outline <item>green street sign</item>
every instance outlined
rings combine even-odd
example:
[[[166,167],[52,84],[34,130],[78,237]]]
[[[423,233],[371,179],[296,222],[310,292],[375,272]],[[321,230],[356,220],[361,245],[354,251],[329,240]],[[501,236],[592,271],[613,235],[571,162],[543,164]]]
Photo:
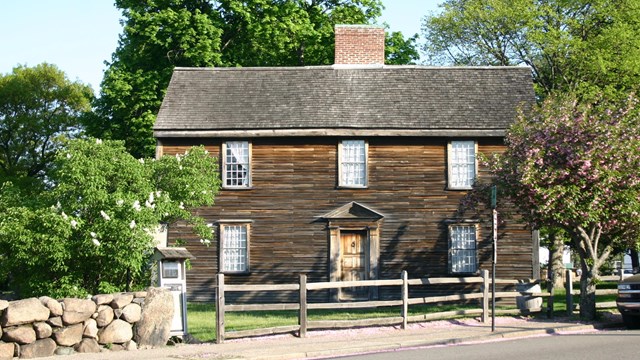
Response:
[[[496,185],[493,185],[491,188],[491,208],[494,209],[496,208],[497,204],[497,189]]]

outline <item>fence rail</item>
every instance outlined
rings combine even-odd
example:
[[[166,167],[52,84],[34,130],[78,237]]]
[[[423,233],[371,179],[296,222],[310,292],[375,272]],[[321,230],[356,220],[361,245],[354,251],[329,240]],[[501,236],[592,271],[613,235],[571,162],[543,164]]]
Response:
[[[299,337],[305,337],[308,329],[335,328],[349,328],[363,326],[400,325],[403,330],[409,322],[419,322],[458,316],[481,316],[481,321],[488,322],[490,318],[489,303],[491,299],[491,279],[487,270],[482,270],[481,276],[457,278],[430,278],[410,279],[404,270],[400,279],[348,281],[342,282],[325,282],[307,283],[306,275],[300,275],[298,284],[246,285],[226,285],[224,275],[217,274],[216,313],[217,343],[223,343],[226,338],[234,338],[265,335],[280,333],[297,332]],[[260,311],[279,311],[281,310],[298,311],[298,325],[285,326],[229,332],[225,332],[225,312]],[[400,286],[401,298],[396,300],[382,300],[342,302],[307,303],[307,292],[313,290],[330,290],[353,287],[379,287]],[[321,320],[309,321],[307,310],[324,309],[335,309],[377,308],[378,307],[400,307],[399,316],[372,319],[350,320]],[[298,303],[256,304],[225,304],[225,294],[229,292],[252,292],[255,291],[299,291]],[[548,292],[516,291],[495,292],[496,299],[517,298],[525,302],[535,298],[548,298],[546,306],[535,307],[528,303],[522,308],[496,310],[496,314],[515,314],[537,312],[547,310],[549,314],[553,314],[553,293]],[[461,284],[478,284],[480,289],[471,292],[447,295],[409,298],[409,286],[441,285],[459,285]],[[462,310],[448,311],[410,316],[407,309],[411,305],[440,303],[447,302],[463,302],[470,300],[478,300],[479,308]],[[573,295],[579,295],[579,290],[573,290],[573,277],[571,272],[567,270],[566,295],[567,312],[571,314],[577,307],[573,304]],[[537,285],[537,280],[527,280],[495,279],[495,283],[501,285]],[[615,302],[597,303],[597,308],[608,308],[615,307]],[[597,295],[615,294],[617,290],[597,290]],[[619,277],[602,277],[603,281],[618,281]]]
[[[573,289],[573,281],[574,283],[573,272],[567,269],[565,277],[566,281],[565,280],[566,299],[567,313],[570,314],[579,309],[579,305],[573,303],[573,296],[579,296],[582,291]],[[596,309],[616,308],[616,303],[614,300],[609,302],[602,302],[596,303]],[[598,279],[605,282],[617,282],[623,280],[622,276],[602,276]],[[612,295],[617,294],[617,289],[596,289],[596,295]],[[551,304],[547,307],[552,308],[554,304]]]
[[[340,328],[379,325],[400,325],[404,330],[409,322],[427,321],[443,317],[480,315],[483,322],[488,322],[490,314],[489,309],[491,279],[487,270],[483,270],[481,276],[457,278],[431,278],[409,279],[407,273],[403,271],[401,279],[348,281],[342,282],[325,282],[307,283],[306,275],[300,275],[299,284],[250,285],[226,285],[224,275],[218,273],[217,280],[216,308],[217,342],[222,344],[226,338],[233,338],[291,332],[297,332],[300,337],[305,337],[308,329],[331,328]],[[225,333],[225,313],[232,311],[278,311],[281,310],[298,311],[298,325],[238,331]],[[307,303],[307,292],[313,290],[330,290],[354,287],[381,287],[400,286],[401,300],[381,300],[346,302]],[[382,318],[343,321],[335,320],[309,321],[307,314],[308,310],[323,309],[341,309],[374,308],[378,307],[400,307],[399,316]],[[258,304],[238,304],[230,305],[225,303],[225,294],[231,292],[251,292],[254,291],[299,291],[298,303]],[[409,290],[410,286],[478,284],[481,291],[451,295],[409,298]],[[409,316],[408,308],[410,305],[468,301],[469,300],[479,300],[479,308]],[[512,298],[524,295],[519,292],[496,292],[496,298]],[[511,285],[522,283],[522,281],[496,279],[496,284]],[[538,293],[534,296],[548,296],[548,294]],[[531,311],[542,310],[538,308]]]

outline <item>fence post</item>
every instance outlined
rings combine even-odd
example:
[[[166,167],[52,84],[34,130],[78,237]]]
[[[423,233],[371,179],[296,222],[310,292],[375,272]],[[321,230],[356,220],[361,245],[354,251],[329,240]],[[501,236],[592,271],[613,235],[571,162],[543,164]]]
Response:
[[[482,323],[488,323],[489,319],[488,313],[489,311],[489,271],[485,269],[481,271],[483,281],[482,290],[483,294],[482,301]]]
[[[299,323],[300,327],[299,332],[299,337],[304,338],[306,337],[307,327],[307,287],[306,289],[307,278],[305,274],[300,274],[299,283]]]
[[[547,299],[547,318],[552,319],[554,318],[554,295],[555,291],[552,280],[548,280],[551,284],[549,291],[550,293],[549,297]]]
[[[567,313],[569,316],[573,314],[573,273],[571,269],[567,269],[566,272],[566,281],[565,285],[566,293],[566,301]]]
[[[217,276],[217,282],[216,305],[216,343],[221,345],[224,341],[225,323],[225,311],[224,307],[225,303],[224,274],[219,273]]]
[[[402,329],[406,329],[408,321],[408,301],[409,297],[408,286],[408,274],[406,270],[402,270],[402,282],[403,280],[402,289],[402,318],[403,316],[402,325]]]
[[[625,280],[624,279],[624,267],[622,263],[619,263],[618,269],[619,281]]]

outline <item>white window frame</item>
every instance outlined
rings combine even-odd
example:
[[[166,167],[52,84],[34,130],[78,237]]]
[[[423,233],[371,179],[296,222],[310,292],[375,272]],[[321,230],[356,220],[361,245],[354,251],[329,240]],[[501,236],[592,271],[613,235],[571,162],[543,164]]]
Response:
[[[478,224],[463,224],[458,223],[449,225],[448,231],[449,247],[449,273],[454,274],[475,274],[478,270],[478,257],[477,253],[478,243]]]
[[[472,140],[453,140],[448,143],[448,188],[455,190],[468,190],[472,188],[477,178],[478,169],[477,168],[477,157],[478,149],[477,142]],[[470,149],[474,152],[471,156],[467,153]],[[464,148],[459,147],[464,145]]]
[[[250,257],[250,233],[251,227],[249,222],[238,222],[228,221],[219,224],[220,239],[219,254],[219,272],[228,274],[248,273],[250,269],[249,265]],[[229,261],[233,259],[240,261],[233,263]],[[239,235],[236,231],[240,231]]]
[[[368,187],[368,142],[364,140],[354,139],[340,141],[338,145],[338,186],[342,188],[364,188]],[[357,143],[362,143],[362,152],[360,160],[353,158],[354,153],[351,146]],[[353,169],[362,165],[363,169],[359,169],[356,174]]]
[[[252,184],[252,166],[251,162],[252,154],[252,143],[248,141],[226,141],[228,142],[223,142],[221,155],[222,161],[222,187],[229,189],[240,189],[251,188]],[[233,181],[240,178],[236,176],[228,176],[234,173],[240,172],[227,167],[244,166],[246,169],[246,175],[239,184],[227,184],[228,181]],[[237,145],[241,146],[242,153],[237,153],[238,150]],[[229,162],[229,157],[237,160],[234,162]],[[240,157],[245,157],[247,158],[238,159]]]
[[[161,262],[162,266],[162,278],[166,280],[167,279],[182,279],[180,262],[176,260],[165,260]]]

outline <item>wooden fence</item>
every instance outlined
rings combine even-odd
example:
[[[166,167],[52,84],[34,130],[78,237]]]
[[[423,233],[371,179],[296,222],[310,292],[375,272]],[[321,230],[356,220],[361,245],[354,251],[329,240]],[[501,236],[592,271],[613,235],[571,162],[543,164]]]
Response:
[[[490,318],[489,303],[491,296],[490,291],[491,279],[487,270],[483,270],[478,277],[432,278],[408,279],[407,273],[403,271],[401,279],[308,283],[305,275],[301,275],[298,284],[244,285],[226,285],[223,274],[217,274],[216,315],[217,343],[223,343],[226,338],[233,338],[292,332],[297,332],[300,337],[305,337],[308,329],[357,327],[361,326],[400,325],[402,329],[406,328],[408,322],[417,322],[462,315],[466,316],[480,315],[483,322],[488,322]],[[298,325],[239,331],[225,333],[225,313],[232,311],[275,311],[278,310],[291,310],[298,311]],[[397,300],[382,300],[349,302],[307,303],[307,292],[311,290],[336,289],[354,287],[378,287],[381,286],[400,286],[401,299]],[[384,307],[387,306],[397,306],[401,309],[397,317],[342,321],[309,321],[307,314],[308,310],[317,309],[343,309]],[[246,304],[230,305],[225,303],[225,292],[251,292],[254,291],[298,291],[298,303],[258,304]],[[479,291],[442,296],[409,298],[409,286],[442,285],[478,284]],[[408,311],[409,305],[467,301],[476,299],[480,308],[409,316]],[[525,294],[515,291],[496,292],[496,298],[535,297],[549,296],[549,293],[539,293]],[[515,280],[495,280],[498,285],[535,284],[535,282],[526,282]],[[520,313],[520,309],[495,311],[499,314]],[[541,311],[541,308],[534,308],[527,311]]]
[[[566,270],[565,282],[566,304],[567,313],[570,315],[575,311],[579,309],[579,305],[574,303],[573,296],[580,296],[580,290],[574,290],[573,285],[574,281],[576,281],[571,270]],[[622,276],[601,276],[599,279],[604,282],[618,282],[622,280]],[[616,308],[616,301],[612,301],[610,302],[602,302],[596,303],[596,308]],[[596,295],[608,295],[617,294],[617,289],[596,289]],[[553,310],[553,302],[547,304],[548,310],[551,314]],[[554,297],[550,297],[551,300]]]
[[[363,326],[398,325],[404,330],[409,322],[418,322],[451,317],[480,315],[483,322],[489,322],[490,316],[489,303],[491,299],[490,287],[491,279],[487,270],[483,270],[478,277],[432,278],[409,279],[405,270],[400,279],[307,283],[306,275],[300,275],[298,284],[242,285],[225,285],[224,274],[217,274],[216,315],[217,343],[223,343],[226,338],[236,338],[280,333],[297,332],[300,337],[305,337],[308,329],[333,328],[343,328]],[[298,311],[298,325],[248,330],[225,333],[225,312],[260,311],[286,310]],[[383,300],[348,302],[307,303],[307,292],[311,290],[336,289],[354,287],[378,287],[381,286],[400,286],[401,298],[397,300]],[[397,317],[341,321],[309,321],[307,314],[310,309],[344,309],[384,307],[398,306],[400,310]],[[230,305],[225,303],[225,292],[253,292],[256,291],[298,291],[298,303],[256,304],[238,304]],[[473,284],[479,285],[476,291],[443,296],[409,298],[409,286],[442,285],[450,285]],[[408,310],[409,305],[467,301],[478,300],[479,308],[409,316]],[[553,299],[553,294],[548,292],[536,292],[502,291],[495,294],[496,299],[513,298],[522,297],[524,301],[536,298]],[[573,273],[568,270],[566,280],[566,304],[568,313],[572,314],[577,308],[573,301],[573,296],[581,294],[579,290],[573,290]],[[553,301],[547,301],[547,307],[531,307],[524,309],[507,309],[495,310],[500,315],[539,312],[546,309],[549,314],[553,314]],[[538,283],[533,280],[512,280],[496,279],[496,285],[534,285]],[[607,308],[616,307],[615,302],[597,303],[597,308]],[[597,295],[616,294],[616,289],[597,290]],[[619,277],[600,277],[604,281],[620,281]]]

